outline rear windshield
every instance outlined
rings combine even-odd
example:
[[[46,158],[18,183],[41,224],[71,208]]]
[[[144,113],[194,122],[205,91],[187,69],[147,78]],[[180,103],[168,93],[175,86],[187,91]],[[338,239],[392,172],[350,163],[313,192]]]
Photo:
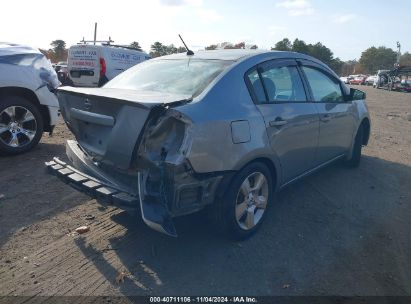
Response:
[[[185,59],[173,60],[163,59],[165,60],[149,60],[134,67],[124,72],[106,84],[104,88],[111,88],[128,89],[140,91],[152,91],[164,93],[179,94],[189,95],[194,97],[198,95],[225,69],[234,62],[230,61],[214,60]]]

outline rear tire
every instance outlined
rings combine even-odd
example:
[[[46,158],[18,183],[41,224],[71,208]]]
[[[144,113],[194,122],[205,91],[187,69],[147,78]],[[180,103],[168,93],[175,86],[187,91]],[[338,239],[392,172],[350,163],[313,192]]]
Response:
[[[271,172],[265,164],[260,162],[254,162],[245,167],[235,175],[227,191],[220,201],[215,202],[212,208],[213,219],[219,232],[234,240],[243,240],[251,236],[259,229],[267,215],[267,209],[273,202],[273,188],[274,186]]]
[[[358,130],[356,135],[353,149],[352,153],[351,158],[346,160],[345,163],[346,166],[351,168],[355,168],[359,166],[361,158],[362,150],[362,146],[364,133],[364,129],[363,125],[361,125]]]
[[[43,130],[43,121],[42,116],[38,108],[26,99],[18,96],[5,96],[0,101],[0,154],[6,154],[13,155],[27,152],[37,145],[42,136]]]

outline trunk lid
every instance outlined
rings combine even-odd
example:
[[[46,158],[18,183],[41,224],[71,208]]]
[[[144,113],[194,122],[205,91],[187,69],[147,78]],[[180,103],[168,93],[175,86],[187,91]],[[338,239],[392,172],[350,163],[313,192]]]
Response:
[[[101,162],[123,170],[129,169],[131,164],[135,149],[143,133],[146,122],[155,109],[163,109],[168,106],[174,106],[191,101],[190,96],[166,94],[155,92],[145,92],[121,89],[103,88],[85,88],[63,87],[56,92],[58,97],[63,117],[82,149],[93,157],[94,161]]]

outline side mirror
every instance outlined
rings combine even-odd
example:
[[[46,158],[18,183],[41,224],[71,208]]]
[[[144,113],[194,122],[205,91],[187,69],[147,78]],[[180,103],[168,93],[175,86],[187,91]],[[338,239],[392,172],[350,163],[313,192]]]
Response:
[[[366,93],[360,90],[356,89],[350,88],[350,94],[348,100],[349,98],[349,101],[361,100],[365,100],[366,98]]]

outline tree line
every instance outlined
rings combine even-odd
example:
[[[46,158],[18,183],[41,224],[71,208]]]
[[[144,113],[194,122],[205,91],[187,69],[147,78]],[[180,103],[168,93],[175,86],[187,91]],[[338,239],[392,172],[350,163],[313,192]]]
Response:
[[[373,74],[382,69],[393,69],[394,65],[397,61],[397,53],[393,49],[382,46],[378,47],[373,46],[363,51],[359,60],[355,60],[343,61],[338,58],[334,58],[333,52],[327,47],[320,42],[313,44],[308,44],[301,40],[295,39],[292,43],[287,37],[282,40],[277,42],[271,50],[288,51],[292,51],[306,54],[316,58],[322,61],[328,65],[339,75],[362,74]],[[407,52],[400,56],[400,65],[411,65],[411,54]]]
[[[325,63],[339,75],[360,74],[374,74],[377,70],[386,69],[392,69],[397,61],[397,53],[393,49],[382,46],[378,47],[373,46],[363,51],[359,60],[353,60],[343,61],[337,57],[335,58],[333,52],[327,47],[320,42],[312,44],[296,38],[292,43],[287,37],[275,43],[271,50],[284,51],[291,51],[306,54],[318,59]],[[51,42],[49,50],[40,49],[41,52],[47,56],[52,62],[67,61],[68,50],[64,40],[58,39]],[[149,54],[152,58],[172,54],[186,52],[185,46],[176,46],[172,44],[166,45],[157,41],[151,45]],[[244,42],[233,43],[229,42],[224,42],[206,46],[204,50],[229,49],[258,49],[258,46],[253,44],[248,45]],[[411,65],[411,53],[406,52],[400,56],[400,65]],[[140,51],[144,51],[137,41],[133,41],[128,46]]]

